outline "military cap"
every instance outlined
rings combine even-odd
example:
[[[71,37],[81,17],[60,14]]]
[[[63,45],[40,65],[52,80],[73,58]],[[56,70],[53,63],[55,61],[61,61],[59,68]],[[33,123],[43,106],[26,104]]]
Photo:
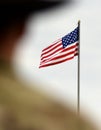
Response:
[[[44,9],[45,9],[58,5],[62,3],[64,3],[64,1],[70,1],[68,0],[0,0],[0,4],[1,8],[2,8],[6,7],[10,9],[11,7],[15,7],[14,8],[19,10],[19,9],[23,8],[21,9],[28,8],[29,8],[33,10],[34,11],[38,11]]]
[[[43,10],[49,9],[51,8],[52,10],[52,7],[58,6],[66,2],[71,1],[69,0],[0,0],[0,30],[1,30],[0,32],[2,32],[2,28],[5,29],[3,28],[7,28],[7,26],[13,23],[18,20],[20,20],[27,16],[29,16],[29,14],[38,12],[39,11],[41,12]]]

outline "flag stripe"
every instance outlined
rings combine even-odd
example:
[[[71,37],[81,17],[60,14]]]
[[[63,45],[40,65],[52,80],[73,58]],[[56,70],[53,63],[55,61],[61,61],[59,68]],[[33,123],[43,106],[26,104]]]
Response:
[[[77,42],[76,44],[69,47],[70,48],[64,48],[66,49],[61,48],[62,51],[55,55],[53,55],[50,57],[48,56],[43,58],[45,59],[41,60],[41,63],[48,61],[54,58],[58,58],[58,56],[62,56],[63,55],[64,56],[69,54],[67,53],[71,53],[71,51],[73,51],[73,53],[76,48],[78,44]]]
[[[63,60],[55,62],[44,64],[40,65],[39,68],[46,67],[53,65],[54,65],[67,61],[72,59],[79,54],[77,53],[75,54],[73,55],[75,56],[72,56]]]
[[[61,52],[69,51],[69,50],[77,47],[78,46],[78,42],[75,42],[77,43],[73,43],[75,44],[70,46],[70,47],[63,49],[63,51]]]
[[[42,50],[43,51],[44,51],[50,48],[54,45],[60,41],[62,40],[60,39],[58,39],[58,40],[54,42],[54,43]]]
[[[77,55],[77,51],[73,51],[73,53],[72,51],[70,55],[66,55],[65,57],[61,56],[61,58],[57,59],[58,58],[54,58],[48,61],[44,62],[41,63],[41,65],[49,63],[48,64],[51,62],[52,63],[53,62],[57,62],[62,61],[63,63],[64,60],[69,58],[75,55],[76,53]]]
[[[75,49],[74,51],[72,51],[68,53],[57,56],[56,57],[51,59],[52,60],[54,60],[62,58],[70,55],[75,53]]]
[[[52,62],[56,62],[63,61],[66,59],[68,59],[68,58],[73,56],[77,54],[78,53],[78,49],[76,49],[73,51],[72,52],[70,55],[66,55],[65,57],[59,58],[53,58],[48,60],[44,62],[41,62],[40,65],[43,65],[48,63],[48,64]]]
[[[56,57],[53,57],[48,60],[44,61],[41,62],[41,65],[42,63],[46,63],[46,62],[52,61],[52,60],[62,60],[61,57],[64,58],[68,57],[74,54],[77,50],[73,50],[69,53],[69,56],[68,53],[65,55],[65,57],[62,55],[59,56],[59,58]],[[61,57],[60,56],[61,56]]]
[[[58,42],[46,50],[44,51],[43,49],[41,56],[42,56],[57,48],[60,47],[62,47],[62,42],[60,41]]]
[[[49,52],[47,55],[43,55],[41,59],[41,60],[51,57],[49,56],[53,56],[53,55],[58,53],[56,52],[60,53],[62,50],[62,52],[67,51],[76,47],[76,45],[72,45],[74,46],[71,46],[67,48],[64,49],[63,47],[58,48]],[[77,44],[78,44],[78,43],[77,42]]]

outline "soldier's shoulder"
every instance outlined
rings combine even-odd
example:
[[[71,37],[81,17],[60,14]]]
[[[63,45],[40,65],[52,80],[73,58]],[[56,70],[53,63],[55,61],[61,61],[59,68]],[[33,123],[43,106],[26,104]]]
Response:
[[[37,128],[42,127],[45,129],[52,130],[50,129],[61,130],[67,130],[65,129],[74,130],[79,130],[77,129],[84,130],[93,130],[93,128],[91,124],[85,121],[80,118],[72,111],[63,105],[58,102],[54,101],[43,93],[37,90],[33,89],[29,86],[23,84],[14,78],[13,77],[11,74],[10,76],[8,72],[5,76],[5,74],[0,74],[0,104],[1,104],[0,108],[2,108],[3,112],[5,109],[7,119],[17,120],[17,123],[23,124],[23,126],[29,128],[29,126],[32,128]],[[15,123],[9,123],[12,127],[12,124],[16,126]]]

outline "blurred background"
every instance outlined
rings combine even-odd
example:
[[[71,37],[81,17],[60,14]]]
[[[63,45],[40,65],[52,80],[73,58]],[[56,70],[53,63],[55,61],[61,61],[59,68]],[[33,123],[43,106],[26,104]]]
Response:
[[[101,127],[101,98],[101,62],[100,58],[101,54],[100,48],[101,46],[100,41],[101,41],[100,37],[101,33],[101,19],[100,15],[101,11],[100,4],[101,6],[101,0],[73,0],[66,4],[61,7],[55,8],[47,12],[42,12],[30,17],[26,25],[26,32],[24,36],[19,41],[20,44],[16,48],[14,57],[13,58],[13,64],[15,72],[18,78],[26,84],[27,82],[33,86],[34,82],[38,86],[35,88],[42,91],[52,98],[61,102],[66,105],[70,105],[72,109],[76,110],[77,106],[77,57],[70,61],[64,62],[64,63],[49,67],[39,69],[40,57],[42,49],[48,46],[58,39],[72,31],[77,26],[78,20],[81,20],[81,32],[80,43],[81,59],[80,63],[81,65],[80,88],[80,97],[81,111],[85,114],[100,127]]]

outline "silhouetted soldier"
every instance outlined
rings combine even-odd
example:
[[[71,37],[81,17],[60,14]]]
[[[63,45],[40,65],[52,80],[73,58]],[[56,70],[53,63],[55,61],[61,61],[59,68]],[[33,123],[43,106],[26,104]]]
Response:
[[[40,11],[44,9],[49,8],[58,4],[64,1],[60,0],[62,1],[40,0],[14,0],[16,1],[10,0],[6,1],[2,0],[0,2],[0,130],[93,130],[93,127],[88,122],[83,119],[79,118],[75,113],[71,111],[67,108],[56,102],[47,97],[43,94],[42,93],[32,89],[29,87],[25,86],[16,79],[13,73],[11,65],[13,52],[18,40],[24,33],[25,24],[27,20],[29,15],[33,12]]]

